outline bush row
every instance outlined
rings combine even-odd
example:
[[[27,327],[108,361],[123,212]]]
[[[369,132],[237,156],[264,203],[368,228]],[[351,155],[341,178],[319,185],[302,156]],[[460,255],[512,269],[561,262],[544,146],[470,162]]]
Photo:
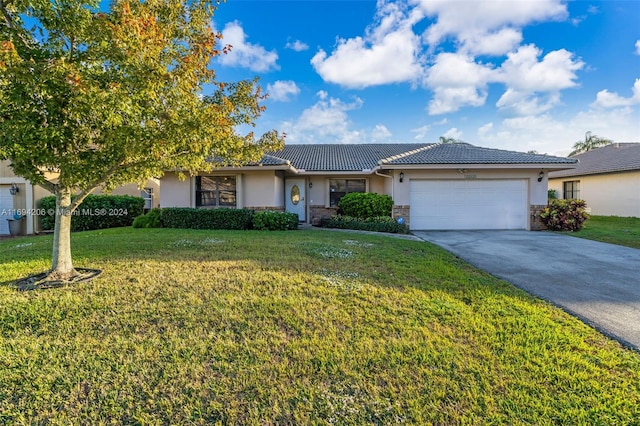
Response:
[[[391,215],[393,204],[393,199],[388,195],[373,193],[366,193],[354,192],[345,195],[339,200],[338,205],[342,214],[346,216],[361,218],[382,217]]]
[[[159,228],[157,227],[192,229],[208,229],[245,230],[249,229],[268,230],[292,230],[298,228],[298,215],[293,213],[266,211],[257,212],[247,209],[206,209],[184,208],[165,208],[161,209],[153,209],[145,215],[137,218],[133,224],[133,228]]]
[[[540,217],[542,221],[549,230],[558,231],[578,231],[582,228],[583,224],[589,217],[585,210],[586,206],[586,202],[581,200],[550,199],[547,207],[541,212]]]
[[[72,214],[71,227],[72,231],[77,231],[92,230],[126,226],[130,226],[136,217],[142,214],[145,202],[143,198],[139,197],[124,195],[88,195],[79,206]],[[54,230],[55,220],[56,196],[47,196],[40,200],[39,206],[46,214],[40,217],[43,230]]]
[[[408,233],[408,229],[406,225],[397,223],[391,216],[377,216],[365,218],[358,218],[350,216],[341,215],[337,215],[327,219],[323,219],[322,226],[328,228],[348,229],[392,233],[399,233],[404,234]]]

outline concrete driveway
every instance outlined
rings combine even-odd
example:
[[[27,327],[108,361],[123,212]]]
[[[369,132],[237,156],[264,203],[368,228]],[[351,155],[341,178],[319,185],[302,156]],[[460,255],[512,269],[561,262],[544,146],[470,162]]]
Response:
[[[509,282],[526,291],[561,307],[607,335],[636,350],[640,348],[640,250],[561,235],[543,232],[511,231],[413,231],[414,235],[440,246],[475,266]]]

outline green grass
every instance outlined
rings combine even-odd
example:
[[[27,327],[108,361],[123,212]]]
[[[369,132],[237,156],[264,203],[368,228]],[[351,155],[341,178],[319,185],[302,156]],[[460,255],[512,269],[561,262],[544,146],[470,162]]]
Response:
[[[577,237],[640,249],[640,218],[628,217],[604,216],[593,216],[585,222],[582,230],[569,234]]]
[[[48,268],[51,237],[35,237],[0,240],[0,373],[0,424],[158,424],[572,424],[637,424],[640,417],[640,356],[605,337],[564,312],[470,266],[431,244],[387,237],[325,231],[265,232],[200,231],[157,229],[114,229],[73,234],[75,266],[103,269],[104,273],[93,281],[59,289],[20,293],[10,286],[11,280]]]

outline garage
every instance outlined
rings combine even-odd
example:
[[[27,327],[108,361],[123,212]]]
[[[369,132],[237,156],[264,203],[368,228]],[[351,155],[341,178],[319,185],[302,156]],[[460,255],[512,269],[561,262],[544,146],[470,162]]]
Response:
[[[528,182],[523,179],[493,180],[417,180],[411,179],[410,184],[410,228],[417,230],[449,230],[494,229],[498,230],[527,229],[528,205]]]
[[[0,235],[8,235],[9,233],[8,223],[6,219],[13,218],[13,213],[12,211],[13,207],[13,195],[11,195],[9,190],[10,186],[8,185],[0,185]]]

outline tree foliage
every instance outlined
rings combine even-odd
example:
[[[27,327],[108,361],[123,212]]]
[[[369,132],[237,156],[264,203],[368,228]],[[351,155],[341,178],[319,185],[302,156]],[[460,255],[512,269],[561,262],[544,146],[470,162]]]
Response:
[[[53,192],[58,200],[56,224],[62,222],[62,239],[68,233],[64,220],[98,185],[110,189],[128,182],[142,182],[167,170],[195,173],[215,166],[211,160],[232,164],[257,160],[264,150],[278,149],[283,140],[275,130],[256,138],[252,132],[241,136],[236,130],[241,125],[253,125],[265,108],[259,103],[264,97],[256,80],[230,83],[218,82],[210,63],[216,56],[227,53],[232,47],[221,44],[221,35],[212,29],[211,22],[217,2],[205,0],[115,0],[106,7],[96,0],[0,0],[0,159],[9,159],[14,172]],[[53,268],[70,274],[70,253],[67,266],[56,265],[57,232]],[[211,89],[208,97],[202,88]]]
[[[599,147],[605,146],[611,144],[613,140],[606,139],[593,134],[590,130],[585,133],[585,137],[584,141],[577,141],[573,146],[573,151],[568,155],[571,156],[589,151]]]

